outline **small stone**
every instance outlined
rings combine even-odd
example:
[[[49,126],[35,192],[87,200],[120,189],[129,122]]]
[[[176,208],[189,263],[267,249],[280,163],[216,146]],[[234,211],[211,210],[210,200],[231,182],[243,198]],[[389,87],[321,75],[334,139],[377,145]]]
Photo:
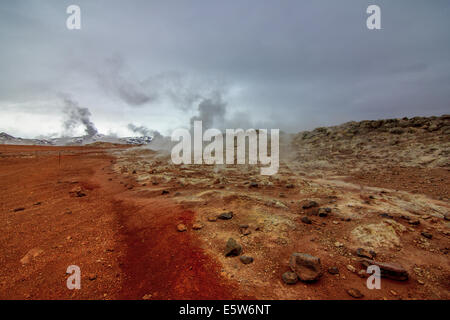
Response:
[[[89,274],[89,277],[88,277],[90,281],[96,280],[97,279],[97,275],[93,273]]]
[[[240,257],[240,261],[244,264],[249,264],[253,262],[255,260],[252,257],[243,255],[243,256]]]
[[[424,285],[425,283],[425,282],[419,279],[417,281],[420,285]]]
[[[331,214],[331,208],[319,208],[318,213],[319,217],[327,217],[330,212]]]
[[[290,267],[292,271],[296,273],[300,280],[305,281],[313,281],[317,280],[321,277],[322,273],[322,269],[321,265],[320,258],[304,253],[293,253],[290,259]]]
[[[387,213],[381,213],[379,216],[383,218],[389,219],[393,219],[395,218],[391,215]]]
[[[329,273],[334,275],[339,274],[339,269],[336,267],[332,267],[328,268],[328,271]]]
[[[368,250],[363,248],[358,248],[356,251],[356,255],[360,257],[371,259],[374,259],[376,257],[376,253],[372,250]]]
[[[318,207],[318,203],[316,201],[310,200],[305,200],[302,206],[303,209],[307,209],[315,207]]]
[[[254,182],[253,182],[252,183],[251,182],[249,186],[251,187],[249,188],[258,188],[258,183]]]
[[[194,223],[192,228],[195,230],[199,230],[203,228],[203,224],[199,223]]]
[[[208,221],[213,222],[217,221],[217,217],[213,216],[209,216],[211,217],[208,217]]]
[[[242,251],[242,247],[237,241],[232,238],[229,238],[226,245],[225,252],[225,256],[236,256],[240,255]]]
[[[177,227],[177,231],[179,232],[183,232],[187,230],[187,227],[183,224],[178,224]]]
[[[345,291],[352,297],[358,299],[364,297],[364,296],[358,289],[352,288]]]
[[[349,271],[355,273],[356,272],[356,268],[355,267],[351,265],[348,265],[346,266]]]
[[[365,270],[360,270],[358,273],[358,275],[362,278],[366,278],[367,276],[367,274]]]
[[[226,212],[219,215],[218,218],[222,220],[228,220],[233,218],[233,213],[231,210],[230,212]]]
[[[294,184],[287,184],[286,187],[287,189],[291,189],[295,188]]]
[[[21,207],[13,209],[13,212],[18,212],[23,211],[26,209],[24,207]]]
[[[398,294],[396,291],[392,290],[390,290],[390,292],[393,296],[397,296]]]
[[[38,248],[34,248],[30,250],[26,253],[26,255],[19,261],[23,264],[29,264],[33,259],[37,257],[44,252],[42,249]]]
[[[295,284],[298,282],[298,277],[296,273],[288,271],[288,272],[283,273],[282,278],[285,283],[290,285]]]
[[[77,186],[70,190],[72,191],[68,192],[73,196],[78,197],[82,197],[86,196],[86,194],[84,190],[83,190],[81,186]]]
[[[420,225],[420,221],[418,220],[411,220],[407,222],[411,225]]]
[[[343,247],[344,245],[344,244],[338,241],[334,243],[334,246],[337,247]]]
[[[432,239],[433,235],[432,237],[432,234],[426,232],[423,232],[420,234],[424,237],[428,239]]]
[[[248,228],[240,228],[240,233],[244,236],[246,236],[252,233],[251,232]]]
[[[162,190],[161,194],[164,195],[171,193],[167,190]]]
[[[301,218],[301,221],[306,224],[312,224],[312,223],[311,219],[306,216],[305,216]]]
[[[152,294],[147,294],[143,296],[142,299],[145,300],[150,300],[152,298]]]

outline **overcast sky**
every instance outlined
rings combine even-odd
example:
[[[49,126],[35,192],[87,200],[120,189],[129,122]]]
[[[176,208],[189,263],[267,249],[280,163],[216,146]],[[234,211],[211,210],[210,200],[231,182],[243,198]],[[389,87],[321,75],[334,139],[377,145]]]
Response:
[[[450,113],[450,0],[349,1],[323,0],[294,1],[226,0],[153,1],[71,0],[16,1],[0,2],[0,130],[16,136],[29,137],[69,134],[63,124],[67,119],[67,100],[90,110],[92,122],[102,134],[132,135],[127,127],[129,123],[158,130],[165,134],[178,127],[188,126],[192,117],[209,117],[213,125],[232,127],[279,128],[292,132],[342,123],[346,121]],[[81,30],[67,30],[66,25],[66,7],[75,3],[81,7]],[[378,4],[381,8],[381,30],[368,30],[366,26],[368,4]],[[72,134],[83,134],[83,126],[71,126]]]

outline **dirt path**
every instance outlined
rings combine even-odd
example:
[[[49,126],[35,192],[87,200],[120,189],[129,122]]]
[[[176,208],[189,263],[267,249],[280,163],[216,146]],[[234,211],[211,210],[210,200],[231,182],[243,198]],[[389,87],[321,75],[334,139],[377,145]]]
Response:
[[[141,299],[145,294],[154,299],[214,299],[239,298],[234,287],[219,278],[219,267],[204,254],[197,244],[197,240],[186,233],[177,233],[174,229],[174,220],[190,223],[193,213],[181,210],[169,202],[131,196],[110,170],[112,158],[106,149],[98,148],[70,147],[58,148],[52,147],[0,146],[0,299]],[[66,270],[69,265],[78,265],[81,269],[82,283],[81,290],[68,290],[66,286],[67,275]],[[75,193],[80,189],[85,195],[80,197]]]

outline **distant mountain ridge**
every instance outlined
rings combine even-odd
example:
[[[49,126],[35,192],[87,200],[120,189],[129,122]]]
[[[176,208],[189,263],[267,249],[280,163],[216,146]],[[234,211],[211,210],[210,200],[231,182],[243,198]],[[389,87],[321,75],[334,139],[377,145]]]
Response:
[[[78,145],[84,145],[97,142],[104,142],[124,144],[133,145],[142,145],[149,144],[154,138],[150,136],[130,137],[126,137],[120,138],[97,134],[93,136],[69,137],[64,137],[48,139],[29,139],[17,137],[12,136],[4,132],[0,132],[0,144],[17,145],[45,145],[49,146]]]

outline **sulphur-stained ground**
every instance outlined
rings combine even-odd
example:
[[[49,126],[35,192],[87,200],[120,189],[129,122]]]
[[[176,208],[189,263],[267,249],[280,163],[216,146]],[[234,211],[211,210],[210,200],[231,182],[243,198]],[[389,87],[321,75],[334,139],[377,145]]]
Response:
[[[240,165],[173,165],[167,152],[151,150],[147,147],[127,147],[110,144],[75,147],[0,146],[0,299],[354,299],[358,295],[362,299],[450,299],[450,263],[448,252],[450,246],[448,140],[448,118],[436,118],[427,121],[415,120],[360,125],[357,131],[354,124],[342,127],[294,136],[282,143],[280,169],[274,176],[261,176],[258,166]],[[285,284],[283,274],[290,270],[289,260],[296,251],[320,258],[322,274],[316,281]],[[381,289],[370,289],[366,286],[367,276],[362,260],[364,255],[379,263],[396,264],[408,280],[381,278]],[[81,270],[81,290],[69,290],[66,286],[68,265],[78,265]],[[232,237],[240,248],[235,256],[226,256],[227,243]],[[418,150],[415,156],[404,150],[409,144]],[[401,153],[401,162],[392,160]],[[323,139],[313,140],[316,135],[324,135]],[[379,153],[373,149],[380,144]],[[373,130],[382,130],[372,136]]]

